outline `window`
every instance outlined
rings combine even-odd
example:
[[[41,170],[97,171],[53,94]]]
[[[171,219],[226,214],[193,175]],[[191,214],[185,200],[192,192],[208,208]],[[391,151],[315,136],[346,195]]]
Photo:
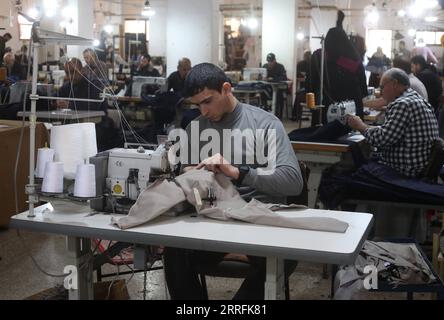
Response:
[[[366,54],[369,58],[376,52],[378,47],[381,47],[385,55],[390,58],[392,49],[392,30],[368,30],[366,42],[367,44],[367,50]]]
[[[31,38],[32,28],[32,23],[30,22],[20,15],[18,16],[19,30],[20,36],[20,40],[28,40]]]
[[[423,39],[425,44],[428,45],[441,45],[441,38],[444,34],[444,32],[424,31],[417,31],[416,34],[416,40],[421,39]]]
[[[134,34],[145,34],[146,36],[146,40],[149,41],[149,21],[145,20],[125,20],[125,33]]]

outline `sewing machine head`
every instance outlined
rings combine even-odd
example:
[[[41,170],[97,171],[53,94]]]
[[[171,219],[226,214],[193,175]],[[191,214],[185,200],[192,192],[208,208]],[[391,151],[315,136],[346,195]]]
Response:
[[[340,122],[344,125],[346,124],[346,116],[347,114],[354,115],[356,114],[356,106],[355,101],[351,100],[349,101],[345,101],[333,104],[328,107],[327,115],[327,119],[328,123],[338,120]]]
[[[103,199],[91,201],[91,207],[98,211],[121,213],[128,213],[129,209],[136,200],[142,191],[152,182],[159,178],[171,178],[172,176],[168,160],[169,142],[158,146],[152,150],[140,146],[136,149],[124,148],[113,149],[106,152],[101,153],[89,160],[96,165],[96,183],[98,195],[103,195]]]
[[[143,86],[149,86],[150,89],[147,91],[155,91],[166,92],[168,88],[168,83],[166,78],[160,77],[151,77],[135,76],[133,77],[132,88],[132,96],[135,96],[140,97],[144,92],[143,88],[145,87]]]

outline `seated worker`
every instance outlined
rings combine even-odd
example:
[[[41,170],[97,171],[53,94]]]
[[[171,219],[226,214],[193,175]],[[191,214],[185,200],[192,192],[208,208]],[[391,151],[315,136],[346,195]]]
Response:
[[[63,109],[69,108],[73,110],[90,111],[104,111],[106,115],[102,117],[101,122],[96,124],[96,130],[98,151],[101,152],[117,147],[123,147],[123,142],[120,134],[120,130],[116,128],[114,122],[107,115],[107,105],[106,100],[102,102],[70,101],[61,99],[56,101],[56,107]],[[100,100],[102,91],[98,89],[103,85],[98,79],[94,80],[87,79],[82,73],[82,63],[78,58],[73,58],[65,64],[65,71],[66,75],[64,84],[60,88],[58,92],[58,96],[71,98]]]
[[[267,62],[263,67],[267,69],[267,79],[270,81],[287,81],[287,76],[286,71],[284,66],[276,61],[276,57],[274,53],[269,53],[267,56]]]
[[[385,121],[381,126],[373,127],[368,126],[357,116],[348,115],[347,122],[350,127],[361,132],[370,145],[377,148],[379,157],[376,161],[392,168],[403,175],[410,177],[415,177],[419,175],[428,163],[433,143],[438,137],[438,124],[432,106],[415,91],[410,88],[409,76],[402,69],[394,68],[385,72],[382,76],[380,86],[383,99],[388,103]]]
[[[238,102],[232,93],[232,88],[228,78],[220,68],[210,63],[202,63],[192,68],[185,81],[185,93],[192,103],[199,106],[202,115],[188,126],[187,131],[188,137],[194,136],[193,129],[198,127],[199,134],[209,129],[219,134],[220,154],[213,150],[205,160],[206,155],[202,155],[206,142],[199,141],[200,157],[193,163],[188,153],[188,163],[181,163],[187,170],[204,169],[223,174],[232,180],[236,184],[241,195],[247,200],[253,198],[259,199],[264,198],[274,202],[281,202],[288,196],[301,194],[303,184],[303,180],[298,162],[282,123],[273,115],[259,108]],[[204,295],[195,266],[202,263],[206,265],[218,264],[226,254],[222,253],[170,248],[165,248],[164,255],[164,267],[167,284],[172,299],[203,299]],[[275,152],[268,153],[267,162],[274,161],[273,169],[269,175],[264,175],[262,169],[257,165],[249,164],[244,158],[249,158],[247,147],[243,143],[234,145],[231,141],[233,136],[225,134],[235,129],[244,130],[249,129],[256,133],[258,129],[263,129],[269,134],[273,131],[276,135],[275,143],[267,144],[269,151],[275,145]],[[235,299],[264,299],[265,263],[265,258],[259,257],[248,257],[253,269],[235,296]],[[264,141],[256,137],[252,143],[265,146]],[[228,151],[223,148],[227,143],[233,147]],[[240,152],[242,160],[237,159]],[[258,154],[253,154],[254,160]]]
[[[98,80],[103,83],[102,87],[108,83],[108,69],[105,63],[99,59],[95,51],[90,48],[88,48],[83,51],[83,57],[86,63],[85,67],[83,69],[83,73],[88,79],[93,81]]]
[[[430,68],[423,56],[418,55],[411,58],[411,70],[415,75],[424,85],[427,91],[428,96],[428,100],[434,109],[437,116],[439,112],[440,102],[440,98],[443,91],[442,86],[442,82],[438,74]]]
[[[69,62],[65,64],[65,72],[66,74],[64,83],[60,88],[58,92],[58,96],[61,97],[85,99],[90,99],[99,100],[101,92],[99,89],[102,85],[99,80],[91,80],[85,77],[82,73],[83,68],[80,60],[76,58],[72,58]],[[68,108],[74,110],[86,110],[107,111],[106,103],[77,101],[68,101],[60,99],[56,101],[57,108]]]
[[[427,91],[424,85],[411,71],[410,62],[402,58],[395,58],[393,61],[393,66],[402,70],[406,72],[409,76],[410,84],[410,88],[415,91],[427,101],[428,101],[428,96]],[[364,101],[364,106],[376,110],[386,110],[387,102],[382,98],[376,98],[378,99],[368,100]]]
[[[7,69],[7,82],[12,83],[14,83],[21,80],[26,80],[26,73],[23,69],[20,63],[16,59],[14,54],[10,52],[4,55],[3,60],[4,65]]]
[[[172,72],[168,78],[168,91],[172,91],[182,96],[184,95],[183,91],[184,89],[185,79],[187,75],[191,69],[191,60],[185,57],[178,61],[177,71]],[[200,110],[195,108],[193,109],[184,110],[182,115],[181,124],[181,128],[185,130],[189,123],[200,115]]]
[[[145,54],[141,56],[140,61],[139,67],[137,69],[135,74],[139,76],[148,77],[160,77],[160,74],[158,70],[154,68],[151,64],[151,57],[149,54]]]
[[[267,56],[267,63],[263,67],[267,69],[267,80],[275,82],[284,81],[288,81],[286,71],[284,66],[276,61],[276,57],[274,53],[269,53]],[[277,98],[276,105],[276,116],[281,119],[284,105],[284,96],[282,90],[278,90],[276,100]]]
[[[185,57],[178,61],[177,71],[171,73],[169,77],[168,78],[168,91],[169,91],[173,90],[174,92],[182,94],[182,92],[184,88],[185,79],[187,75],[191,69],[191,60]]]

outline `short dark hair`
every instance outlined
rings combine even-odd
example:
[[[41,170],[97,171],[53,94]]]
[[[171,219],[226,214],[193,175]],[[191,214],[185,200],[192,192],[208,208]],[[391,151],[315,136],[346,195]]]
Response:
[[[146,53],[141,55],[141,59],[145,58],[149,60],[150,62],[152,60],[151,56],[148,54]]]
[[[10,37],[8,38],[12,39],[12,35],[10,33],[6,33],[2,36],[5,37]]]
[[[224,71],[216,65],[209,63],[202,63],[193,67],[187,76],[185,81],[184,88],[184,92],[186,97],[191,97],[201,92],[206,88],[210,90],[215,90],[221,93],[224,82],[230,82]]]
[[[385,72],[383,76],[389,77],[390,79],[395,80],[400,84],[405,86],[410,87],[410,80],[408,74],[404,71],[398,68],[392,68]]]
[[[271,62],[276,60],[276,57],[274,53],[269,53],[266,58],[267,62]]]
[[[412,64],[416,64],[420,65],[422,69],[428,68],[427,67],[427,63],[425,59],[422,55],[417,55],[413,57],[412,56],[411,62]]]
[[[408,74],[412,73],[411,72],[411,64],[406,59],[400,58],[398,57],[393,60],[393,67],[398,68],[404,71]]]

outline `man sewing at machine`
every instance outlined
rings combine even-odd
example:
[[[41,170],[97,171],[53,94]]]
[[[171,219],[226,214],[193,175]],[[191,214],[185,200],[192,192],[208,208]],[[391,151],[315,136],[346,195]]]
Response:
[[[221,150],[225,144],[223,130],[228,129],[251,130],[255,132],[259,129],[276,131],[276,159],[274,171],[269,175],[261,175],[261,169],[256,165],[247,164],[244,158],[248,156],[246,146],[242,145],[241,150],[236,149],[243,154],[242,163],[235,163],[235,152],[230,152],[231,158],[225,159],[223,154],[213,152],[208,159],[199,159],[200,163],[192,163],[189,154],[185,170],[204,169],[223,174],[231,179],[238,187],[239,192],[245,199],[258,198],[263,201],[267,199],[272,202],[283,202],[285,197],[300,194],[303,186],[303,181],[299,165],[288,138],[280,121],[274,116],[259,108],[250,105],[239,103],[233,95],[229,81],[223,70],[207,62],[196,66],[191,70],[185,81],[185,92],[192,103],[198,105],[202,115],[190,124],[187,129],[188,138],[192,135],[193,125],[198,126],[199,134],[206,129],[210,129],[219,133]],[[224,253],[207,252],[172,248],[165,248],[164,257],[166,279],[172,299],[204,299],[204,292],[198,279],[198,274],[195,267],[201,264],[217,265],[225,257]],[[264,295],[265,267],[265,258],[253,257],[248,257],[252,266],[251,271],[234,298],[239,299],[263,299]],[[205,142],[199,142],[199,151],[204,146]]]
[[[381,126],[371,127],[366,124],[358,117],[349,115],[347,123],[352,128],[361,132],[372,146],[378,148],[379,156],[378,162],[384,164],[409,177],[416,177],[428,163],[433,142],[438,138],[438,125],[431,106],[415,91],[410,88],[409,76],[402,69],[393,68],[386,72],[381,79],[380,87],[383,99],[388,103],[385,121]]]
[[[438,137],[438,124],[432,107],[415,91],[410,88],[409,76],[401,69],[393,68],[383,74],[380,84],[383,99],[388,103],[387,110],[384,122],[381,126],[371,127],[364,123],[358,116],[347,115],[347,122],[350,127],[361,132],[367,141],[375,150],[371,159],[356,170],[349,172],[338,172],[331,170],[323,174],[320,190],[320,200],[330,209],[336,208],[349,199],[385,201],[389,203],[396,202],[402,203],[409,202],[426,203],[434,199],[438,193],[433,185],[425,182],[421,179],[425,169],[429,162],[433,145]],[[422,234],[413,234],[412,226],[416,226],[413,219],[414,214],[406,214],[405,208],[398,212],[391,207],[375,209],[376,220],[374,233],[375,237],[422,237]]]

